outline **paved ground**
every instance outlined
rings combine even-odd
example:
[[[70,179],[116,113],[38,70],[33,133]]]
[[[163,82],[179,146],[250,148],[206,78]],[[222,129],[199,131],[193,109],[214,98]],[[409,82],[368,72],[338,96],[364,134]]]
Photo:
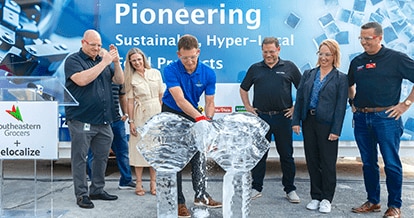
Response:
[[[112,217],[157,217],[156,197],[148,193],[142,197],[134,194],[133,190],[117,190],[119,175],[114,160],[110,160],[107,171],[105,191],[119,196],[118,201],[94,201],[95,209],[81,209],[76,205],[74,196],[69,164],[63,162],[55,163],[48,161],[36,161],[37,175],[38,180],[34,180],[34,161],[21,160],[17,161],[3,161],[3,176],[1,194],[2,217],[62,217],[66,218],[95,217],[99,218]],[[382,186],[382,212],[361,215],[352,213],[351,208],[364,202],[366,198],[361,173],[361,163],[354,159],[341,158],[338,162],[338,183],[331,213],[326,215],[315,211],[308,211],[305,207],[310,200],[309,193],[309,179],[306,169],[306,165],[303,159],[296,159],[297,167],[297,176],[296,180],[297,192],[302,201],[298,204],[291,204],[286,201],[281,182],[281,175],[279,162],[274,159],[268,161],[268,168],[262,197],[250,203],[250,217],[272,218],[277,217],[381,217],[386,208],[386,188],[384,184],[385,177],[381,176]],[[402,211],[404,217],[414,217],[414,158],[403,158],[404,168],[403,204]],[[222,217],[222,209],[207,209],[194,206],[192,202],[193,195],[188,166],[183,175],[183,185],[188,206],[193,213],[193,217]],[[222,180],[224,173],[216,164],[210,163],[209,170],[208,191],[217,200],[222,200]],[[147,178],[144,182],[144,188],[149,189],[149,182]],[[146,179],[149,171],[145,171]],[[53,182],[51,182],[51,174],[53,174]]]

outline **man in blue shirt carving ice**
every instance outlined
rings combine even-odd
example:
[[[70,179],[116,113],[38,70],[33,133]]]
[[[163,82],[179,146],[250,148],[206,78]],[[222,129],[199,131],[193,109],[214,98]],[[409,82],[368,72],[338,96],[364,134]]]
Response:
[[[200,51],[197,39],[191,35],[183,35],[178,42],[178,60],[168,65],[164,70],[165,81],[167,88],[162,99],[163,103],[162,108],[162,112],[170,112],[181,115],[192,121],[210,120],[214,115],[215,106],[214,101],[215,88],[216,80],[216,76],[213,70],[198,60]],[[194,205],[203,205],[212,208],[222,207],[221,203],[213,200],[206,191],[205,183],[206,181],[205,176],[201,171],[204,166],[200,166],[200,152],[198,151],[190,161],[192,169],[192,178],[193,188],[195,192],[195,196]],[[177,172],[178,210],[178,217],[189,217],[191,216],[185,204],[185,199],[182,190],[182,183],[181,172]],[[204,92],[205,96],[205,116],[198,108],[198,104],[200,97]]]

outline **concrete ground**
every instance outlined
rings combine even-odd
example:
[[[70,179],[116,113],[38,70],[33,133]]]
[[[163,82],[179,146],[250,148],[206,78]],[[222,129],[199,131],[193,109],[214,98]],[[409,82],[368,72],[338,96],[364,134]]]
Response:
[[[117,190],[119,175],[115,160],[110,160],[108,165],[105,189],[108,193],[118,195],[119,199],[115,201],[94,201],[95,209],[83,209],[76,206],[69,163],[64,161],[57,162],[40,160],[36,161],[30,160],[3,160],[2,164],[1,209],[1,217],[60,217],[67,218],[94,217],[98,218],[113,217],[149,218],[157,216],[157,210],[156,197],[148,193],[144,196],[136,196],[133,190]],[[359,205],[366,201],[366,197],[361,170],[361,162],[354,158],[339,158],[337,168],[337,176],[338,180],[335,197],[332,204],[332,212],[328,214],[322,214],[316,211],[310,211],[305,208],[310,199],[309,190],[309,179],[304,158],[296,158],[297,170],[296,182],[297,192],[301,199],[301,204],[291,204],[286,200],[281,181],[280,165],[277,159],[268,159],[268,165],[262,197],[252,201],[250,205],[250,217],[272,218],[281,217],[381,217],[386,210],[387,194],[385,183],[385,177],[382,170],[381,200],[382,211],[378,213],[362,214],[351,213],[351,208]],[[404,177],[403,192],[403,202],[402,213],[403,217],[414,217],[414,158],[403,158]],[[183,174],[183,187],[187,201],[187,206],[192,212],[194,217],[222,217],[222,209],[208,209],[194,206],[189,167],[186,167]],[[222,186],[224,171],[211,161],[208,168],[208,192],[217,200],[222,200]],[[149,190],[148,170],[145,171],[144,189]],[[33,172],[36,164],[36,174]]]

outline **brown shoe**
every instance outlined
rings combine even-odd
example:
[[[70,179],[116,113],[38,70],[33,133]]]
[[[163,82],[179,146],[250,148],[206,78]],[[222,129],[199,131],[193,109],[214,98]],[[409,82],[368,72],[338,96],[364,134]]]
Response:
[[[368,201],[356,208],[352,208],[352,212],[357,213],[362,213],[375,212],[379,212],[381,211],[381,207],[380,204],[374,204]]]
[[[401,214],[401,212],[399,208],[389,207],[385,213],[383,217],[384,218],[400,218]]]
[[[178,204],[178,217],[181,218],[190,218],[191,216],[191,215],[188,210],[185,204]]]
[[[222,203],[220,202],[218,202],[214,200],[210,197],[206,198],[208,199],[202,198],[204,199],[197,199],[197,197],[194,201],[194,204],[197,206],[205,206],[209,208],[218,208],[222,207]]]

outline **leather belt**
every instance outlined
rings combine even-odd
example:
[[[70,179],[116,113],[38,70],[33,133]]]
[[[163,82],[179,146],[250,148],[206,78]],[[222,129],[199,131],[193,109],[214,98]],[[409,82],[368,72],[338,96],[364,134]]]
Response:
[[[258,110],[256,111],[260,114],[271,115],[276,115],[284,112],[286,110],[275,111],[271,111],[265,112]]]
[[[367,108],[369,107],[361,108],[356,107],[356,109],[355,107],[356,111],[358,111],[364,113],[382,112],[383,111],[387,110],[393,106],[389,106],[387,107],[381,107]]]
[[[308,112],[310,115],[315,116],[316,114],[316,109],[310,109]]]

